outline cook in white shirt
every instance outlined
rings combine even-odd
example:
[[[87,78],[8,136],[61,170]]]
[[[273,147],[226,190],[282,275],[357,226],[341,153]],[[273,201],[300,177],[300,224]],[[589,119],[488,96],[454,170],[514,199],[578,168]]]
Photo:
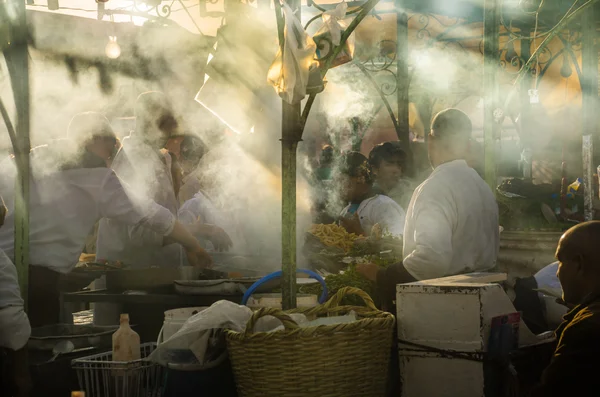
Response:
[[[396,202],[387,196],[374,194],[372,190],[373,181],[368,160],[365,156],[357,152],[349,152],[342,156],[339,169],[334,177],[342,191],[342,199],[349,203],[342,211],[340,215],[340,224],[350,233],[369,235],[374,224],[379,224],[384,232],[398,237],[402,236],[405,222],[405,212]]]
[[[0,348],[6,348],[15,351],[22,349],[29,339],[31,332],[30,324],[27,315],[24,310],[24,302],[21,295],[15,266],[5,253],[0,248]],[[2,228],[7,211],[7,209],[1,196],[0,197],[0,228]]]
[[[170,154],[161,150],[179,127],[168,101],[164,94],[157,92],[148,92],[140,95],[136,103],[136,126],[130,137],[117,154],[111,166],[117,175],[127,184],[127,188],[136,195],[155,202],[168,210],[176,218],[179,205],[175,191],[172,170],[173,160]],[[179,266],[181,261],[180,256],[180,247],[174,244],[164,247],[164,235],[141,225],[131,226],[116,218],[105,217],[99,223],[96,255],[100,260],[119,261],[134,267],[165,266]]]
[[[359,266],[358,270],[366,277],[377,282],[382,293],[388,303],[394,300],[396,284],[492,269],[496,264],[499,247],[498,207],[492,191],[476,172],[467,165],[472,128],[470,118],[458,109],[447,109],[437,114],[432,123],[432,128],[429,138],[429,157],[434,170],[428,179],[416,189],[412,197],[407,213],[404,237],[404,261],[383,270],[372,264]]]
[[[15,390],[17,395],[27,395],[31,387],[31,382],[28,365],[26,344],[31,334],[31,328],[28,317],[24,310],[24,302],[21,296],[16,269],[11,260],[0,249],[0,368],[7,371],[0,378],[0,390]],[[3,200],[0,195],[0,229],[4,223],[7,210]]]
[[[202,140],[195,136],[191,135],[186,135],[182,141],[180,147],[180,157],[183,173],[182,185],[179,191],[178,197],[181,205],[183,206],[186,201],[194,198],[195,194],[201,191],[202,187],[200,180],[201,172],[199,168],[199,163],[207,150]]]
[[[166,242],[177,241],[188,248],[191,264],[210,263],[210,258],[195,239],[170,211],[149,200],[133,197],[125,189],[119,178],[105,165],[111,153],[110,144],[114,145],[114,136],[107,120],[98,114],[79,115],[79,124],[90,127],[79,131],[79,136],[87,137],[81,144],[73,143],[73,139],[59,142],[60,148],[41,147],[31,152],[32,173],[30,183],[30,264],[29,313],[32,327],[55,323],[59,320],[58,285],[61,274],[68,274],[77,263],[85,243],[86,237],[100,218],[117,219],[124,224],[152,230],[163,237]],[[13,162],[9,170],[4,170],[0,178],[0,188],[8,208],[8,213],[4,227],[0,229],[0,247],[10,259],[14,257],[14,191],[16,171]]]

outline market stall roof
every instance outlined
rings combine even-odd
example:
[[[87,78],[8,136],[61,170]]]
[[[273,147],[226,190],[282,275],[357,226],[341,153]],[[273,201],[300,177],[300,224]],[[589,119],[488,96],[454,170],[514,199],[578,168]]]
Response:
[[[193,34],[177,25],[169,25],[158,22],[146,23],[141,27],[131,23],[113,23],[106,21],[101,21],[69,15],[34,11],[28,11],[28,21],[32,35],[33,47],[38,51],[65,61],[68,68],[74,63],[81,62],[87,65],[101,66],[137,78],[168,81],[185,79],[188,86],[193,79],[197,90],[203,83],[203,70],[215,38]],[[106,54],[106,47],[110,36],[117,37],[121,50],[121,55],[116,59],[110,59]]]

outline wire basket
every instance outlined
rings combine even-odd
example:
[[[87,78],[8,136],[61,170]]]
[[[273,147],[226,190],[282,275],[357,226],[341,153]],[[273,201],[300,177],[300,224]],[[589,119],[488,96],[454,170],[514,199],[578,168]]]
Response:
[[[98,354],[73,360],[72,367],[76,371],[80,387],[88,397],[160,397],[164,378],[164,369],[146,359],[156,348],[156,343],[141,344],[141,359],[129,362],[118,362],[112,361],[112,352]]]

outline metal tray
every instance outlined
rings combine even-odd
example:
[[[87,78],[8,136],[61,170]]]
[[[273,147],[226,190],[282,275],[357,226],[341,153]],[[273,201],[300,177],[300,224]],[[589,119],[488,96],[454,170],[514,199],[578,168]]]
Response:
[[[112,344],[112,335],[118,328],[118,326],[101,326],[83,325],[61,324],[56,324],[32,329],[31,336],[28,345],[29,349],[45,351],[51,351],[55,346],[59,342],[67,340],[71,341],[76,349],[91,347],[110,347]]]
[[[235,272],[239,273],[244,277],[255,277],[262,276],[281,269],[281,262],[279,257],[260,255],[244,254],[224,252],[211,252],[210,254],[213,259],[214,263],[213,269],[228,272]]]
[[[163,287],[172,285],[175,280],[191,280],[198,279],[201,273],[201,269],[189,266],[183,267],[151,268],[114,270],[106,272],[106,283],[107,289],[119,291],[132,290],[143,290]]]
[[[244,294],[247,289],[260,278],[240,278],[238,279],[204,280],[177,280],[174,282],[177,293],[185,295],[237,295]],[[263,292],[267,292],[269,289],[269,285],[265,288],[258,288]]]

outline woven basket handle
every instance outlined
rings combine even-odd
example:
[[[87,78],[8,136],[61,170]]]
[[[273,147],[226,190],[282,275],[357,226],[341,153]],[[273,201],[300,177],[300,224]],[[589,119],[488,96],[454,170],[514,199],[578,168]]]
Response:
[[[344,297],[354,295],[358,296],[362,298],[367,308],[375,311],[379,311],[376,306],[374,302],[368,294],[358,288],[352,287],[345,287],[338,290],[336,294],[326,302],[323,306],[323,308],[328,309],[333,308],[339,306],[341,302]]]
[[[254,329],[256,324],[260,318],[267,316],[272,316],[276,318],[281,321],[283,325],[286,330],[291,330],[299,328],[298,324],[289,316],[279,309],[275,308],[261,308],[254,313],[248,322],[243,336],[247,336],[254,333]]]

